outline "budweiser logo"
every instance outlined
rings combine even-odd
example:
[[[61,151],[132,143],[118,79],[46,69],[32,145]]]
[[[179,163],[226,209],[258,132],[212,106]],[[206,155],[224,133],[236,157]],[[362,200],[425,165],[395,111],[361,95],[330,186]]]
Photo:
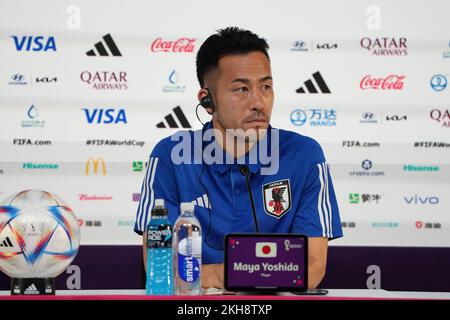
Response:
[[[384,78],[373,78],[370,74],[363,77],[360,83],[360,88],[364,90],[367,89],[371,89],[394,90],[402,90],[403,88],[405,76],[403,75],[396,75],[392,74]]]
[[[172,52],[176,53],[179,52],[192,53],[194,49],[194,43],[196,39],[185,38],[181,38],[175,41],[165,41],[161,39],[163,38],[158,38],[152,43],[151,47],[151,51],[154,52]]]
[[[79,194],[78,197],[79,197],[79,201],[85,201],[102,200],[111,200],[114,198],[111,196],[98,196],[94,194],[94,195],[83,194]]]

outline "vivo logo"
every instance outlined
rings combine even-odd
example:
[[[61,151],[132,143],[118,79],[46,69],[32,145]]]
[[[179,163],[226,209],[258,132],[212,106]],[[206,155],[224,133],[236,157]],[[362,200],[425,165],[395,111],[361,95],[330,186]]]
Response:
[[[127,122],[126,116],[125,109],[118,109],[120,110],[112,109],[91,109],[83,108],[82,110],[85,112],[86,118],[89,124],[96,123],[101,124],[99,123],[107,124],[114,123],[116,124],[120,122],[126,124]]]
[[[55,38],[52,36],[46,39],[42,36],[35,36],[37,37],[29,36],[24,36],[20,37],[16,36],[11,36],[13,39],[17,51],[46,51],[51,50],[56,52],[57,51],[56,47]]]
[[[434,196],[428,197],[423,197],[416,195],[415,195],[411,197],[403,197],[407,204],[432,204],[430,205],[438,204],[439,202],[439,197]]]

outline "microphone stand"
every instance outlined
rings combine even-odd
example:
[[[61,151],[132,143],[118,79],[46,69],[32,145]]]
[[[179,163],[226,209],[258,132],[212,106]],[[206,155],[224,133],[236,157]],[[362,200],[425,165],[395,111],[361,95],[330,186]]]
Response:
[[[247,187],[250,201],[252,210],[253,218],[255,225],[257,234],[258,233],[260,233],[257,219],[256,214],[254,202],[251,189],[249,177],[249,169],[247,165],[241,165],[240,168],[240,172],[244,177],[245,175]]]

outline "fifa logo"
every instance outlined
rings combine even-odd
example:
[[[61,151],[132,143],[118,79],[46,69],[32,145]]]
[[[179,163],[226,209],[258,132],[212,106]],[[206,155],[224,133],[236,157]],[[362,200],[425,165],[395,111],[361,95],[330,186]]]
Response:
[[[290,240],[286,239],[284,242],[285,247],[285,251],[289,251],[290,247]]]
[[[90,156],[86,163],[85,168],[85,175],[89,175],[89,170],[91,166],[91,162],[92,163],[93,169],[94,174],[98,174],[99,164],[100,163],[101,163],[102,175],[106,175],[106,166],[104,161],[103,158],[99,157],[95,158],[91,157]]]

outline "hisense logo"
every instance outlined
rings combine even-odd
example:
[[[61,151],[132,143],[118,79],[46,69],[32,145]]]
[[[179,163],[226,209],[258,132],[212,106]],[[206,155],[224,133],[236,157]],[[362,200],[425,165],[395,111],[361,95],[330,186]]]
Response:
[[[54,170],[59,169],[59,165],[57,164],[36,163],[26,162],[28,163],[23,163],[22,169],[36,169],[41,170],[48,169],[52,169]]]
[[[427,166],[409,165],[404,165],[403,167],[403,171],[417,171],[421,172],[426,171],[431,171],[431,172],[435,171],[439,171],[439,166]]]

